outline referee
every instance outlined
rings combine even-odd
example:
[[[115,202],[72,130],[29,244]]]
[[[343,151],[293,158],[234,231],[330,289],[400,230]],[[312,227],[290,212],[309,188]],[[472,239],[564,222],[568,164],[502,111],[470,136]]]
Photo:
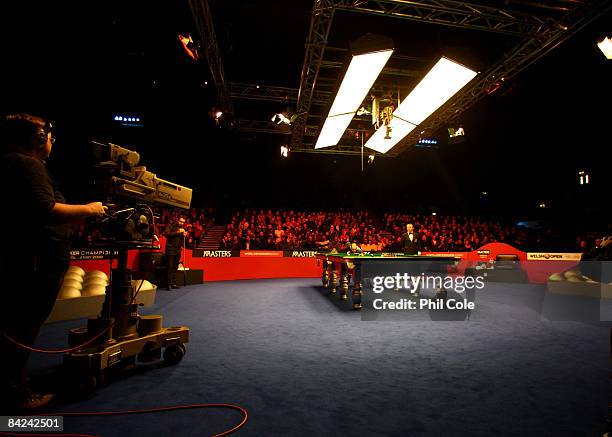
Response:
[[[414,231],[414,226],[411,222],[406,225],[406,233],[403,234],[400,241],[400,246],[405,254],[410,255],[416,255],[420,254],[421,247],[420,244],[420,235]]]

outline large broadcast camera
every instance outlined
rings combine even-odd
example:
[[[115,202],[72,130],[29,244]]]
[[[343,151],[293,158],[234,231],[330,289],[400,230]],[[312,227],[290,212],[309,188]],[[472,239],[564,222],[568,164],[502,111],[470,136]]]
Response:
[[[94,191],[104,196],[107,201],[108,211],[106,216],[90,224],[94,245],[107,247],[116,259],[110,261],[112,266],[110,282],[106,289],[105,300],[99,317],[89,319],[87,327],[72,329],[69,333],[69,344],[74,350],[64,356],[64,367],[71,378],[77,377],[79,391],[91,391],[103,381],[109,373],[134,367],[137,362],[150,362],[162,359],[168,364],[177,364],[186,352],[186,344],[189,339],[189,328],[184,326],[162,327],[162,315],[139,316],[136,298],[144,281],[134,289],[132,281],[132,273],[128,266],[128,249],[153,249],[157,240],[155,233],[155,216],[152,207],[176,207],[186,209],[190,207],[192,195],[191,189],[160,178],[139,164],[140,156],[137,152],[109,143],[91,142],[96,163],[95,168]]]
[[[182,208],[187,209],[191,206],[192,190],[188,188],[157,177],[154,173],[147,170],[145,166],[139,166],[140,155],[136,152],[111,143],[101,143],[92,141],[93,154],[98,162],[97,166],[98,172],[101,177],[98,181],[103,184],[106,192],[114,196],[156,205]]]
[[[150,206],[183,208],[189,209],[192,198],[192,190],[181,185],[159,178],[144,166],[138,165],[140,161],[140,155],[136,152],[111,143],[103,143],[91,141],[93,155],[96,160],[94,183],[94,190],[107,198],[109,207],[109,216],[96,224],[100,225],[97,242],[101,244],[108,242],[132,242],[132,246],[138,246],[138,243],[150,242],[154,237],[154,216]]]

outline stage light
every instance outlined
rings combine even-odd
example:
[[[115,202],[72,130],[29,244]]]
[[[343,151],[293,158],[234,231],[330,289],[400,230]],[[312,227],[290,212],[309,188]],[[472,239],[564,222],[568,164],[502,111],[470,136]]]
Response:
[[[284,123],[288,125],[291,125],[291,121],[285,114],[281,113],[278,113],[274,115],[271,120],[275,123],[278,124]]]
[[[605,38],[597,43],[597,45],[604,55],[608,60],[612,59],[612,37],[605,37]]]
[[[191,36],[187,34],[184,35],[179,33],[178,38],[182,45],[186,53],[192,60],[197,61],[199,58],[199,54],[198,49],[193,40]]]
[[[589,174],[586,171],[582,170],[584,171],[579,171],[578,175],[579,177],[579,184],[582,185],[586,185],[590,184],[590,178]]]
[[[314,148],[318,149],[336,145],[353,118],[383,68],[393,52],[393,49],[379,51],[361,54],[353,56],[328,115]]]
[[[430,215],[435,216],[438,214],[436,212],[431,212],[433,213]]]
[[[458,127],[457,129],[450,127],[449,129],[448,127],[449,136],[450,138],[454,138],[460,136],[464,136],[465,134],[465,132],[463,128],[462,127]]]
[[[393,135],[390,139],[385,139],[386,131],[385,126],[381,126],[364,146],[384,154],[397,144],[417,126],[438,109],[476,76],[476,72],[443,56],[401,103],[394,112],[390,125]]]
[[[218,120],[220,119],[223,114],[223,112],[222,111],[219,111],[215,112],[215,119]]]

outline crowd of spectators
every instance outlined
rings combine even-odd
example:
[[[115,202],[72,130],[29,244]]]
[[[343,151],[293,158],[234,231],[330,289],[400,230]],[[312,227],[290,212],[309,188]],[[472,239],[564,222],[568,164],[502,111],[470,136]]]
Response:
[[[426,216],[391,213],[386,213],[380,218],[366,211],[338,212],[306,212],[279,210],[247,210],[236,212],[227,226],[220,248],[229,249],[296,249],[313,250],[332,247],[343,248],[350,243],[357,243],[363,251],[401,251],[399,244],[407,223],[413,223],[420,239],[422,251],[471,251],[491,242],[503,242],[519,247],[525,243],[526,237],[525,233],[514,226],[469,217],[430,215]]]
[[[382,250],[384,239],[373,217],[367,211],[345,212],[310,212],[287,210],[246,210],[235,213],[226,227],[226,231],[221,242],[221,249],[245,249],[249,250],[262,249],[294,250],[296,249],[313,250],[331,245],[340,245],[358,241],[370,250]]]
[[[489,221],[476,217],[425,215],[415,215],[392,213],[385,213],[382,218],[384,229],[393,234],[396,238],[405,232],[405,223],[413,223],[421,241],[421,250],[445,252],[454,251],[473,251],[486,244],[494,242],[502,242],[520,248],[524,246],[528,237],[524,231],[512,225]]]
[[[192,249],[197,247],[205,233],[207,228],[214,224],[214,220],[215,212],[213,208],[192,208],[187,212],[165,209],[161,211],[159,219],[156,222],[159,234],[164,235],[165,227],[171,222],[181,216],[185,218],[185,229],[187,233],[185,237],[185,247]]]
[[[584,236],[560,247],[553,246],[561,238],[545,230],[533,231],[511,224],[475,217],[389,213],[378,215],[368,211],[308,211],[257,209],[244,209],[233,213],[223,222],[227,223],[219,248],[226,250],[303,250],[344,249],[351,243],[356,243],[364,251],[401,251],[400,242],[402,234],[406,232],[406,224],[412,222],[420,240],[421,251],[453,252],[472,251],[490,242],[503,242],[523,250],[550,250],[586,252],[597,244],[595,239]],[[217,211],[211,208],[193,208],[188,211],[161,209],[156,210],[156,235],[164,235],[166,225],[180,216],[186,217],[186,248],[197,248],[208,229],[214,224]],[[96,229],[80,224],[76,230],[73,243],[74,247],[90,247],[97,237]]]

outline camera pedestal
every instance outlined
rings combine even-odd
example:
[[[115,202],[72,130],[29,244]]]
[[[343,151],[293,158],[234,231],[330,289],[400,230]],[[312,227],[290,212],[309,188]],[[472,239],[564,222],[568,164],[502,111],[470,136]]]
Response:
[[[107,289],[102,311],[100,317],[89,319],[87,326],[70,330],[68,342],[71,348],[80,345],[94,338],[95,340],[64,356],[64,372],[76,384],[78,391],[91,391],[104,381],[108,374],[115,371],[119,372],[133,368],[137,362],[149,362],[163,359],[166,364],[171,365],[178,364],[186,353],[186,344],[189,340],[189,328],[184,326],[162,327],[162,315],[139,316],[138,311],[138,304],[134,303],[135,291],[132,286],[132,273],[127,267],[127,253],[129,244],[120,245],[118,267],[112,271],[111,282]]]

